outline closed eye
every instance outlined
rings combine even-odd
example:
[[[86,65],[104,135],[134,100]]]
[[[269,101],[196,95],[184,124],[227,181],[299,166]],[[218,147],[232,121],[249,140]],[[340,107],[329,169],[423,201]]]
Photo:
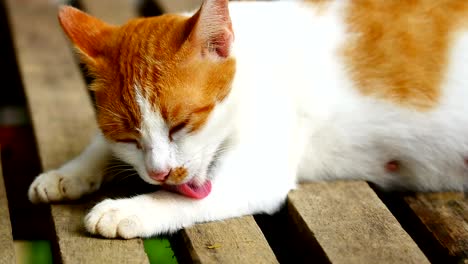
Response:
[[[169,137],[171,141],[173,140],[173,136],[178,132],[185,128],[188,123],[188,120],[184,120],[183,122],[179,123],[171,128],[169,132]]]
[[[134,144],[140,149],[141,147],[139,143],[136,139],[130,138],[123,138],[125,139],[120,139],[116,140],[117,142],[122,143],[130,144]]]

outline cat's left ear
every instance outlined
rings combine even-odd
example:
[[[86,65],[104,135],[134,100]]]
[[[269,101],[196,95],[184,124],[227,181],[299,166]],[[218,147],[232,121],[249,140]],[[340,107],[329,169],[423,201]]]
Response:
[[[113,31],[113,27],[98,19],[70,6],[62,6],[59,10],[58,18],[61,26],[66,34],[83,56],[83,58],[88,64],[92,65],[96,64],[96,60],[104,56],[106,49],[106,45]]]
[[[191,19],[191,21],[194,25],[189,38],[196,45],[201,48],[202,54],[210,54],[225,58],[229,57],[232,43],[234,39],[234,34],[229,13],[228,4],[228,0],[205,0],[199,10]]]

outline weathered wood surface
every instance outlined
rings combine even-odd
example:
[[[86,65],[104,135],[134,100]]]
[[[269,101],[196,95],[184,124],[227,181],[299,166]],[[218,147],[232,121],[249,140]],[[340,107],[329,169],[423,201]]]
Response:
[[[240,263],[278,263],[274,254],[260,229],[251,215],[246,217],[236,218],[223,221],[209,223],[199,224],[181,231],[177,234],[182,238],[183,245],[175,245],[184,247],[175,250],[180,253],[182,262],[184,262],[183,256],[187,256],[193,263],[231,263],[235,264]]]
[[[162,8],[163,11],[167,13],[171,13],[186,12],[195,10],[200,7],[203,0],[154,0],[157,5]]]
[[[116,25],[120,25],[133,18],[137,16],[137,1],[129,0],[98,0],[100,1],[92,0],[80,0],[81,5],[86,12],[91,14],[108,23]]]
[[[42,166],[44,170],[55,168],[80,152],[89,141],[91,137],[96,131],[96,126],[94,112],[83,80],[68,44],[57,22],[57,7],[49,0],[7,0],[6,5],[8,13],[21,75],[35,134]],[[82,220],[89,205],[51,205],[51,210],[56,232],[59,262],[68,263],[147,263],[148,259],[144,252],[141,240],[135,240],[127,241],[92,238],[84,232]]]
[[[299,189],[291,192],[288,197],[288,209],[292,220],[298,227],[300,231],[299,237],[308,243],[306,246],[319,245],[327,261],[335,264],[342,263],[429,263],[426,257],[377,196],[367,183],[358,181],[354,182],[342,182],[314,183],[300,185]]]
[[[96,131],[94,112],[84,84],[67,42],[57,22],[57,8],[47,0],[26,0],[14,1],[6,1],[21,76],[35,133],[42,164],[44,170],[58,167],[66,161],[80,152]]]
[[[410,196],[404,198],[407,203],[421,221],[437,240],[443,248],[447,249],[447,254],[455,259],[457,263],[468,263],[468,200],[465,193],[421,193]]]
[[[122,240],[99,238],[93,237],[86,233],[83,226],[83,221],[84,213],[90,209],[90,206],[85,204],[69,205],[53,205],[54,210],[53,214],[56,231],[63,263],[107,263],[111,264],[116,263],[150,263],[144,250],[142,239],[126,240]]]
[[[6,191],[2,174],[1,159],[0,160],[0,263],[16,263],[15,256],[13,239],[9,212],[7,199],[6,195]]]

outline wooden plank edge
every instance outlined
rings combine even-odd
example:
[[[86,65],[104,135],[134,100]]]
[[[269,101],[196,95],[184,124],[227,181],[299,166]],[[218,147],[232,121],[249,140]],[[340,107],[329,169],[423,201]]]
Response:
[[[322,182],[302,184],[299,189],[291,192],[288,196],[288,210],[290,214],[291,223],[295,225],[297,237],[301,237],[301,244],[314,252],[321,252],[316,247],[318,243],[324,254],[322,260],[329,263],[430,263],[418,246],[404,230],[388,209],[365,182],[353,181],[338,181],[336,182]],[[310,259],[317,257],[308,255]],[[310,247],[305,243],[310,243]]]
[[[288,198],[286,202],[286,209],[288,216],[288,222],[287,229],[289,232],[288,240],[292,242],[296,257],[304,260],[313,258],[318,263],[332,263],[331,261],[315,236],[312,230],[308,227],[306,222],[297,209],[292,201]]]
[[[403,198],[404,201],[420,222],[424,231],[428,233],[438,245],[438,249],[441,249],[447,261],[459,263],[464,263],[468,262],[468,200],[465,193],[461,192],[442,192],[440,193],[417,193],[410,195],[405,195]]]
[[[6,194],[6,190],[3,177],[1,162],[1,155],[0,158],[0,263],[16,263],[16,258],[14,248],[14,244],[11,225],[7,198]],[[1,145],[0,148],[1,151]]]
[[[252,216],[244,216],[244,217],[228,219],[228,220],[198,224],[194,226],[180,231],[171,238],[171,243],[180,263],[278,263],[275,255],[257,224]]]

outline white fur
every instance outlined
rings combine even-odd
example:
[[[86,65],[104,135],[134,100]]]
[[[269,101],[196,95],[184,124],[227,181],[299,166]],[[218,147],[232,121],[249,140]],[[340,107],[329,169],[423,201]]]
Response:
[[[167,136],[169,131],[160,113],[155,111],[141,92],[142,88],[138,85],[135,85],[137,104],[142,114],[142,124],[138,129],[142,137],[140,144],[143,149],[139,150],[135,144],[117,143],[110,142],[111,149],[116,156],[130,164],[136,169],[142,179],[150,183],[157,184],[147,173],[151,171],[166,171],[177,165],[175,158],[176,146],[170,142]]]
[[[108,142],[115,153],[135,167],[142,178],[153,184],[158,184],[147,176],[146,170],[185,165],[189,171],[189,180],[195,179],[200,182],[211,178],[213,182],[213,192],[204,200],[193,200],[180,195],[162,191],[125,199],[102,201],[87,215],[85,223],[89,232],[109,237],[125,237],[148,236],[175,231],[198,222],[215,220],[261,212],[273,213],[283,202],[288,192],[300,181],[331,179],[359,179],[371,181],[384,188],[405,188],[424,191],[439,190],[463,190],[468,188],[468,170],[464,160],[468,155],[468,79],[465,70],[468,65],[468,33],[460,32],[451,50],[449,69],[443,85],[444,94],[439,106],[426,113],[400,107],[388,102],[360,95],[350,78],[337,51],[347,38],[342,20],[342,9],[347,1],[337,1],[318,13],[298,2],[264,3],[230,3],[230,11],[236,39],[232,51],[237,60],[237,72],[230,95],[214,109],[207,123],[199,132],[191,134],[181,131],[173,142],[168,141],[168,128],[159,114],[153,111],[143,95],[139,95],[138,103],[144,120],[140,130],[143,136],[143,152],[130,144]],[[69,197],[60,193],[54,171],[36,178],[30,190],[30,200],[46,202]],[[84,170],[97,154],[86,150],[81,157],[64,166]],[[399,160],[401,168],[393,173],[385,170],[385,164],[392,160]],[[70,179],[81,174],[59,168],[59,172]],[[209,171],[207,166],[216,153],[220,154],[216,166]],[[44,196],[43,189],[54,192],[54,198]],[[80,190],[80,195],[93,190]]]

